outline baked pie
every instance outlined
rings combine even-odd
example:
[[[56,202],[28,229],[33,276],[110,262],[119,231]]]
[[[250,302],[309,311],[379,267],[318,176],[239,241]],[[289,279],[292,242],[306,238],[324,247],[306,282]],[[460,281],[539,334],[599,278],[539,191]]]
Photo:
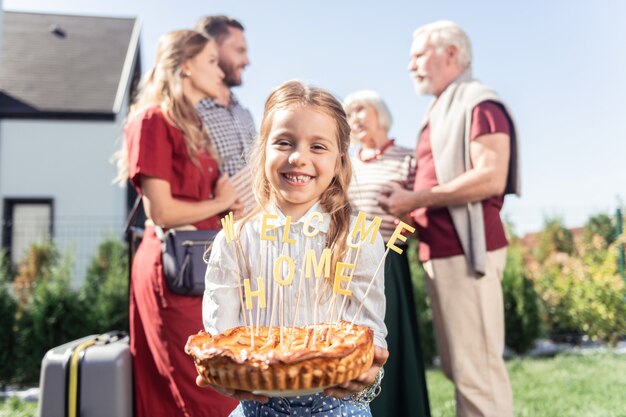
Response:
[[[373,332],[368,327],[341,321],[337,323],[310,325],[303,327],[258,327],[236,327],[214,336],[202,331],[196,335],[190,336],[185,347],[185,352],[193,357],[197,370],[209,383],[226,388],[250,391],[261,393],[320,391],[324,388],[341,384],[357,377],[371,367],[374,355]]]

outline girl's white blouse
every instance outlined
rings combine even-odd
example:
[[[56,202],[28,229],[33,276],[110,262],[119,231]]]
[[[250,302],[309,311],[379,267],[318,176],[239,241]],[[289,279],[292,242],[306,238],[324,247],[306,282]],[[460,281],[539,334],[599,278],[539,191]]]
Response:
[[[311,229],[317,228],[321,231],[314,237],[306,237],[303,233],[303,226],[310,213],[322,210],[317,202],[299,221],[291,223],[289,238],[295,239],[295,243],[283,243],[286,218],[276,207],[269,207],[267,212],[276,214],[278,218],[271,221],[276,227],[268,233],[277,237],[275,241],[260,240],[261,215],[249,220],[244,226],[239,237],[244,256],[235,253],[235,242],[228,243],[223,230],[218,234],[213,243],[205,278],[205,291],[203,301],[203,319],[206,332],[217,334],[235,326],[250,325],[250,312],[253,324],[264,326],[292,325],[303,326],[308,324],[328,322],[337,320],[341,310],[341,319],[368,326],[374,331],[374,341],[377,346],[387,348],[385,339],[387,331],[384,321],[385,309],[384,282],[384,255],[385,249],[382,237],[378,233],[374,244],[370,243],[369,237],[362,243],[349,287],[352,292],[342,309],[344,296],[332,293],[332,279],[309,277],[304,276],[305,253],[309,249],[314,249],[318,260],[327,244],[326,240],[330,218],[325,212],[320,223],[316,217],[311,223]],[[252,310],[245,309],[246,316],[244,321],[240,292],[244,294],[243,279],[251,277],[251,291],[257,290],[256,277],[263,277],[266,301],[266,308],[258,308],[258,297],[253,297]],[[290,285],[280,286],[273,277],[275,260],[283,254],[294,260],[295,274]],[[246,262],[251,275],[244,277],[237,265],[237,260]],[[320,301],[315,305],[316,283]],[[287,268],[282,265],[283,279],[287,277]],[[355,220],[353,215],[351,222],[350,231],[354,228]],[[346,288],[347,281],[343,281],[341,287]],[[357,250],[352,249],[352,260]],[[235,232],[239,230],[235,223]]]

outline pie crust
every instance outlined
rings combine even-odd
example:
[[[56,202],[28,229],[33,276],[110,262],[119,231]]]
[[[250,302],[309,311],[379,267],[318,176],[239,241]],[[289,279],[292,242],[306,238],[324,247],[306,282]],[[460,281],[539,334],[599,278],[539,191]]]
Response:
[[[303,327],[283,327],[281,336],[281,327],[252,327],[236,327],[214,336],[202,331],[196,335],[190,336],[185,347],[185,352],[193,357],[198,372],[211,384],[226,388],[250,391],[297,391],[334,386],[356,378],[371,367],[374,355],[373,332],[368,327],[342,321],[332,324],[320,324]]]

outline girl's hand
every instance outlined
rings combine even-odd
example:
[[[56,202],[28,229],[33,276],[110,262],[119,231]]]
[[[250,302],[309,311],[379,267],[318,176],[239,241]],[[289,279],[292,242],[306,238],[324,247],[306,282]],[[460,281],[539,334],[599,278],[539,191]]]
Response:
[[[238,400],[257,401],[262,403],[266,403],[269,401],[269,397],[262,395],[257,395],[252,393],[252,392],[240,390],[229,389],[210,384],[204,377],[198,375],[196,379],[196,385],[202,388],[210,387],[216,391],[223,395],[229,396]]]
[[[324,390],[324,394],[334,396],[338,398],[343,398],[348,395],[353,393],[360,392],[364,390],[373,384],[380,369],[386,362],[389,356],[388,350],[375,346],[374,360],[370,369],[365,372],[358,377],[341,385]]]
[[[225,211],[231,207],[238,199],[237,191],[235,187],[230,180],[228,174],[224,174],[218,178],[215,188],[214,192],[215,200],[221,202],[224,208],[223,211]]]

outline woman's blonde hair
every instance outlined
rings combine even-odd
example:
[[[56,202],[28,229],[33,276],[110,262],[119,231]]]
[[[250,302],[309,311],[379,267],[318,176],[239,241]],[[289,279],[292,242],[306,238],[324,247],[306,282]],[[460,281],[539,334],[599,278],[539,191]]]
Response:
[[[188,153],[193,162],[198,154],[206,149],[215,157],[215,152],[208,135],[194,106],[183,94],[183,80],[186,75],[182,71],[183,63],[193,58],[202,51],[207,44],[213,40],[199,32],[191,30],[178,30],[162,35],[158,43],[155,65],[141,80],[135,100],[131,106],[127,120],[131,120],[148,107],[159,106],[162,113],[168,122],[182,131]],[[127,145],[125,142],[116,155],[118,170],[118,176],[117,181],[125,182],[128,177]]]
[[[260,212],[265,207],[273,201],[273,192],[265,171],[266,156],[265,151],[268,139],[272,129],[274,114],[279,110],[299,108],[305,108],[314,110],[330,116],[334,122],[339,153],[336,174],[329,186],[323,193],[320,200],[321,207],[330,215],[331,220],[327,240],[327,246],[333,248],[331,262],[333,274],[336,262],[342,260],[347,250],[347,241],[350,225],[352,212],[347,192],[352,176],[352,167],[348,153],[350,142],[350,128],[348,124],[346,114],[341,103],[330,93],[320,88],[306,86],[299,81],[292,80],[284,83],[275,88],[266,100],[259,136],[252,147],[250,164],[252,171],[253,185],[257,202],[259,206],[242,220],[241,227],[249,219]]]

